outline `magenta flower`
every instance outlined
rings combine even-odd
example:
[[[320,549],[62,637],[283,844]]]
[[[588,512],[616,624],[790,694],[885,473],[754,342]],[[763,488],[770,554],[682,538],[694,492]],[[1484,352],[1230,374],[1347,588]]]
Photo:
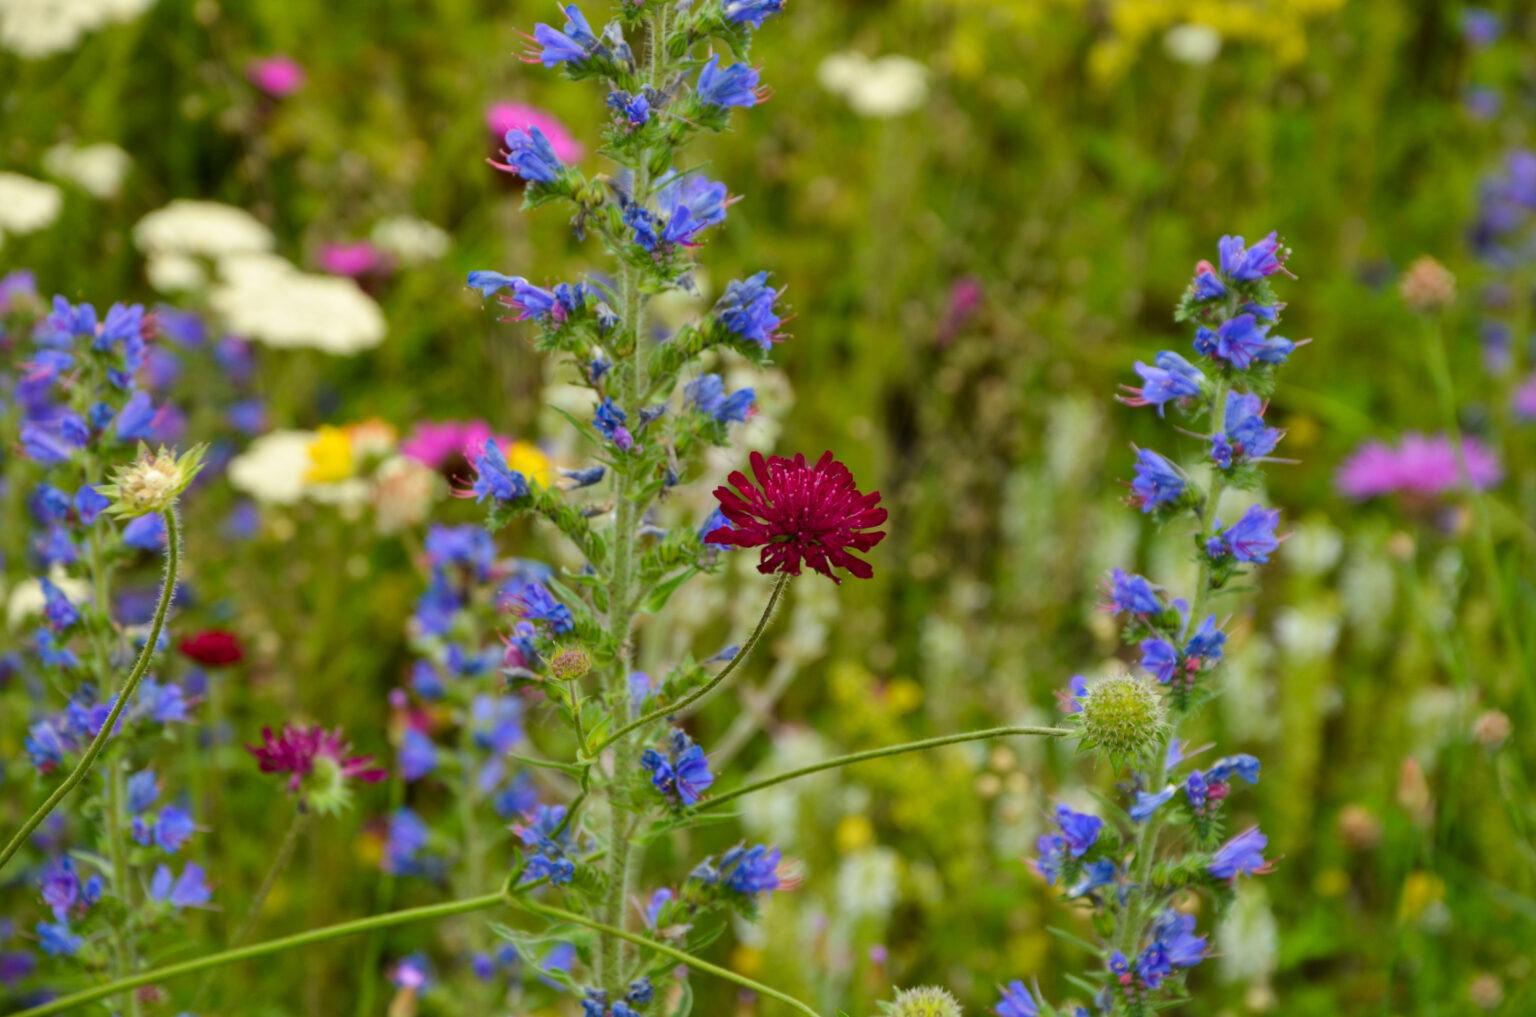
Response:
[[[372,756],[350,754],[351,746],[339,729],[327,730],[319,726],[287,724],[276,737],[270,728],[263,728],[263,744],[245,746],[255,758],[262,773],[285,773],[289,775],[287,789],[322,813],[335,811],[346,804],[348,796],[347,782],[354,779],[369,783],[382,782],[388,775],[387,770],[372,766]]]
[[[1535,373],[1516,389],[1513,396],[1512,408],[1515,415],[1518,419],[1528,422],[1536,421],[1536,375]]]
[[[584,148],[558,119],[551,114],[534,106],[512,102],[497,102],[486,108],[486,123],[498,140],[503,139],[509,131],[517,129],[527,131],[536,127],[549,143],[559,161],[568,165],[579,161],[584,154]]]
[[[383,251],[366,241],[347,244],[327,244],[322,247],[318,259],[320,267],[330,274],[352,278],[356,278],[387,269],[389,261]]]
[[[287,56],[276,55],[252,61],[247,67],[247,78],[254,85],[273,98],[282,99],[296,92],[304,85],[306,78],[305,72],[299,64]]]
[[[489,424],[481,420],[420,422],[399,448],[402,454],[436,470],[466,462],[481,450],[487,438],[496,437],[501,445],[510,444],[510,439],[494,435]]]
[[[1396,448],[1381,441],[1369,441],[1360,446],[1342,465],[1336,477],[1338,489],[1348,497],[1362,500],[1390,494],[1399,494],[1428,498],[1466,487],[1481,490],[1494,486],[1502,479],[1502,469],[1496,454],[1487,446],[1473,438],[1463,438],[1466,472],[1462,473],[1453,444],[1443,435],[1427,436],[1410,432]]]
[[[857,487],[849,469],[827,451],[813,467],[800,453],[793,460],[777,456],[767,458],[754,451],[750,458],[756,485],[740,470],[729,474],[730,487],[722,486],[714,490],[724,516],[734,525],[714,529],[704,537],[706,543],[762,548],[759,572],[799,575],[802,563],[840,583],[832,568],[842,568],[858,578],[871,578],[872,566],[849,551],[868,551],[882,540],[886,532],[872,529],[887,520],[887,510],[878,507],[880,492],[863,493]]]

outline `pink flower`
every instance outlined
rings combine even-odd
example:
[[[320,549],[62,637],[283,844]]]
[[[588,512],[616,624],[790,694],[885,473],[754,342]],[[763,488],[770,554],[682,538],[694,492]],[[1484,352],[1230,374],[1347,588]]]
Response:
[[[1393,493],[1429,498],[1468,486],[1479,491],[1488,488],[1502,480],[1502,470],[1496,454],[1484,444],[1473,438],[1462,438],[1467,471],[1462,474],[1452,442],[1443,435],[1428,436],[1411,433],[1404,436],[1397,448],[1380,441],[1365,442],[1341,466],[1336,478],[1337,487],[1346,496],[1362,500]]]
[[[306,77],[302,67],[290,58],[280,54],[252,61],[247,67],[247,77],[250,82],[273,98],[280,99],[285,98],[298,90],[304,85]]]
[[[531,105],[508,102],[498,102],[489,106],[486,111],[486,123],[499,141],[511,130],[538,128],[549,142],[560,162],[571,165],[580,160],[584,153],[584,147],[575,139],[561,122],[551,114]]]
[[[1529,422],[1536,421],[1536,374],[1534,374],[1517,388],[1513,396],[1513,412],[1518,419]]]
[[[322,727],[287,724],[280,735],[275,736],[270,728],[263,728],[261,745],[247,745],[247,750],[256,758],[261,773],[288,773],[288,791],[299,793],[305,778],[314,772],[317,759],[323,758],[335,764],[337,777],[342,780],[355,779],[370,783],[381,781],[387,777],[387,770],[371,766],[372,757],[364,755],[350,755],[351,747],[340,730],[328,731]]]
[[[459,460],[466,461],[484,446],[485,440],[494,436],[490,425],[480,420],[463,421],[420,422],[400,447],[402,454],[436,470],[441,470],[446,466],[456,465]],[[500,444],[505,445],[511,440],[500,436],[495,436]]]
[[[328,244],[322,247],[318,260],[322,269],[331,274],[353,278],[360,277],[386,268],[387,260],[383,252],[367,241],[348,244]]]

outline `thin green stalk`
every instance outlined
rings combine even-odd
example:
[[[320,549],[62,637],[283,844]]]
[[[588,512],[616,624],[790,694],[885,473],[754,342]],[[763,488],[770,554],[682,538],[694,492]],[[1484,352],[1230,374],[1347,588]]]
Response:
[[[1017,736],[1063,737],[1074,733],[1066,728],[1031,726],[1005,726],[930,738],[839,756],[748,784],[700,802],[694,809],[700,811],[716,808],[730,801],[785,782],[826,770],[847,766],[879,758],[904,754],[952,744]]]
[[[115,762],[109,762],[104,777],[104,809],[103,822],[106,834],[113,890],[125,908],[125,916],[131,916],[134,910],[131,899],[123,807],[125,789],[122,768]],[[114,960],[113,977],[123,977],[131,973],[137,966],[132,942],[124,933],[121,925],[114,923],[112,933]],[[117,1004],[124,1007],[126,1013],[135,1017],[141,1012],[137,996],[129,991]]]
[[[10,1017],[40,1017],[64,1012],[80,1005],[113,996],[131,989],[153,985],[246,960],[253,959],[374,930],[449,917],[488,909],[508,903],[501,891],[437,904],[401,910],[336,924],[289,936],[227,950],[191,960],[154,969],[55,999],[47,1003],[16,1013]]]
[[[782,573],[776,580],[766,606],[753,631],[737,653],[713,678],[675,702],[656,708],[617,730],[594,749],[590,755],[597,756],[610,745],[624,738],[632,732],[653,722],[678,713],[707,695],[729,678],[738,667],[749,657],[761,638],[791,577],[789,573]]]
[[[230,941],[231,948],[240,945],[254,930],[268,897],[290,862],[302,835],[309,825],[311,814],[300,805],[290,824],[271,865],[251,900],[245,915]]]
[[[33,812],[0,853],[0,870],[5,866],[42,822],[84,778],[105,745],[127,704],[147,670],[155,652],[176,586],[180,560],[180,533],[176,512],[173,506],[161,513],[167,528],[167,548],[165,572],[157,605],[144,645],[108,716],[72,771],[39,808]]]
[[[552,919],[574,923],[590,928],[608,937],[618,938],[636,946],[651,950],[694,969],[734,983],[765,997],[776,1000],[809,1017],[821,1017],[815,1010],[792,996],[668,945],[608,924],[596,921],[574,912],[547,905],[515,895],[509,895],[508,903],[517,908]],[[29,1017],[25,1014],[18,1017]]]

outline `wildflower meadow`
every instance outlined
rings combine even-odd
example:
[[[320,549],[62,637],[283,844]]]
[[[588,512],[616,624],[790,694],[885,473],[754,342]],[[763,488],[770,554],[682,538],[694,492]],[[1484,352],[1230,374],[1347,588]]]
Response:
[[[1536,1014],[1536,273],[1536,12],[1523,3],[1406,5],[1389,0],[860,0],[608,0],[304,5],[265,0],[0,0],[0,1014],[411,1017],[1074,1017]]]

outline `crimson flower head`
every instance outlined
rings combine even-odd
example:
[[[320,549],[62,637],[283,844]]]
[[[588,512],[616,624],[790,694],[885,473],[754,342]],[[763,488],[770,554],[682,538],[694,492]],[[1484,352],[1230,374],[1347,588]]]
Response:
[[[348,803],[350,794],[347,781],[354,779],[373,784],[386,778],[387,770],[371,766],[372,756],[350,755],[351,747],[339,728],[331,731],[319,726],[287,724],[278,736],[269,727],[262,730],[263,743],[259,745],[248,745],[247,750],[256,758],[261,773],[289,773],[287,787],[290,792],[299,795],[305,804],[322,813],[337,812]]]
[[[839,567],[860,578],[871,578],[872,566],[849,552],[870,550],[886,536],[884,531],[871,529],[887,520],[887,510],[878,507],[880,492],[861,493],[849,470],[828,451],[811,467],[801,453],[791,459],[752,452],[750,462],[756,485],[740,470],[729,474],[729,486],[718,487],[714,492],[723,515],[733,525],[716,528],[704,536],[706,543],[762,548],[759,572],[799,575],[802,563],[839,583],[841,579],[832,570]]]
[[[237,663],[244,658],[243,648],[238,638],[232,633],[221,630],[208,630],[182,638],[177,647],[183,655],[204,666],[215,667]]]

